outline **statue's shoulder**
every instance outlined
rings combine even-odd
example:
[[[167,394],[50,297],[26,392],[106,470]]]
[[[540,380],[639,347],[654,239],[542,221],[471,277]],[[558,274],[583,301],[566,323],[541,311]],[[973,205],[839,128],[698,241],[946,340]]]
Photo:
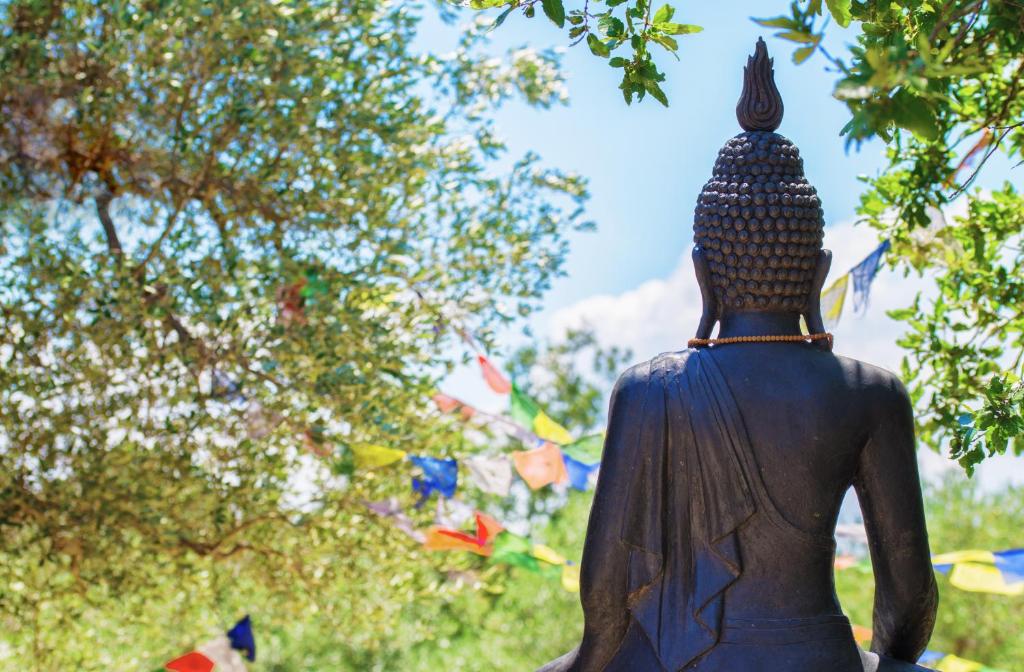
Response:
[[[845,379],[852,392],[858,393],[870,402],[881,403],[889,406],[894,404],[905,405],[910,405],[910,396],[899,376],[886,368],[844,356],[837,356]]]
[[[643,397],[652,386],[660,385],[666,377],[683,370],[693,350],[685,350],[677,352],[662,353],[651,359],[632,366],[620,375],[613,392],[613,397],[623,397],[637,399]]]

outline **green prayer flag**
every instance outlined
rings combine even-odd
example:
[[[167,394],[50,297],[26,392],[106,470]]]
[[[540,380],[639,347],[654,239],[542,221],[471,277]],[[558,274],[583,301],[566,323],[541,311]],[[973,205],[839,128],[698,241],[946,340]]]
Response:
[[[595,464],[600,462],[603,448],[604,438],[604,434],[596,434],[581,438],[570,444],[561,447],[563,452],[573,459],[584,464],[590,465]]]
[[[517,386],[513,383],[510,398],[510,407],[509,412],[511,417],[514,421],[532,431],[534,418],[540,413],[539,406],[531,399],[520,391]]]
[[[493,552],[490,559],[494,562],[499,562],[518,566],[534,572],[540,572],[540,563],[532,554],[532,543],[527,539],[504,530],[495,538]]]

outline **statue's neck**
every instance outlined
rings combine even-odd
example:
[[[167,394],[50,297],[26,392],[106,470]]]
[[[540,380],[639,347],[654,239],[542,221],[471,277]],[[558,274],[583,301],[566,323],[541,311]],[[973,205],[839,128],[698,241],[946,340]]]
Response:
[[[791,335],[801,334],[800,315],[796,312],[776,312],[741,311],[743,312],[727,312],[721,317],[718,337],[722,338],[744,336]]]

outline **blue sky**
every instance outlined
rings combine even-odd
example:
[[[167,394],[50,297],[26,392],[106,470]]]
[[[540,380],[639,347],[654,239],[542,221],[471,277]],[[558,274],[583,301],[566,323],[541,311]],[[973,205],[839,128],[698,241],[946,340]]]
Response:
[[[808,179],[817,187],[826,216],[825,246],[834,251],[833,278],[858,262],[878,244],[874,230],[854,225],[862,174],[876,175],[885,165],[882,142],[874,141],[847,152],[839,132],[849,117],[846,107],[831,96],[836,77],[820,54],[797,67],[790,58],[794,47],[749,19],[783,13],[788,2],[732,2],[677,4],[676,21],[704,26],[703,33],[680,37],[679,62],[666,52],[655,56],[668,78],[664,88],[672,105],[666,109],[652,99],[627,107],[617,87],[619,74],[581,45],[567,50],[563,61],[570,97],[568,106],[539,111],[514,103],[497,112],[498,132],[507,142],[512,157],[536,150],[546,163],[587,176],[592,196],[587,211],[598,227],[595,233],[572,234],[565,277],[556,280],[540,311],[525,324],[534,337],[557,337],[566,327],[589,323],[605,344],[633,347],[638,362],[662,351],[684,348],[699,316],[699,298],[688,259],[692,238],[692,214],[698,193],[710,175],[715,156],[726,140],[740,131],[733,111],[742,85],[742,68],[758,37],[763,35],[775,60],[775,77],[786,107],[780,133],[792,139],[801,150]],[[876,281],[871,304],[863,317],[846,314],[836,331],[837,351],[897,370],[902,352],[894,345],[901,329],[884,311],[907,305],[926,282],[884,270]],[[544,49],[568,44],[566,35],[541,16],[528,20],[515,13],[493,34],[495,54],[523,46]],[[486,390],[474,366],[458,370],[445,384],[447,390],[483,408],[498,409],[505,401]],[[983,469],[979,477],[990,487],[1009,482],[1024,483],[1024,459],[1002,458]],[[431,19],[423,25],[422,41],[431,51],[444,52],[452,47],[452,30]],[[857,33],[831,24],[824,44],[832,54],[844,54]],[[1015,176],[1005,163],[992,162],[978,185],[990,185]],[[925,472],[937,473],[949,467],[948,461],[928,453],[922,457]],[[521,326],[501,339],[506,352],[524,341]]]

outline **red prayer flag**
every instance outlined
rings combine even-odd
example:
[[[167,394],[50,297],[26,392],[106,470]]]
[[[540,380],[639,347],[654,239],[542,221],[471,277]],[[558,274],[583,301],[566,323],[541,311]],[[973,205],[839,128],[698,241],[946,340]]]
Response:
[[[493,552],[492,542],[494,538],[504,527],[494,519],[486,514],[476,512],[476,535],[471,535],[461,531],[435,526],[428,530],[424,546],[429,550],[466,550],[487,557]]]
[[[510,381],[502,375],[498,369],[482,354],[477,357],[484,378],[490,388],[495,392],[499,394],[510,394],[512,387]]]
[[[215,665],[208,657],[197,651],[193,651],[169,662],[165,665],[165,669],[174,672],[213,672]]]
[[[461,404],[457,399],[442,393],[437,393],[433,396],[433,400],[438,409],[443,413],[450,413],[456,410]]]

